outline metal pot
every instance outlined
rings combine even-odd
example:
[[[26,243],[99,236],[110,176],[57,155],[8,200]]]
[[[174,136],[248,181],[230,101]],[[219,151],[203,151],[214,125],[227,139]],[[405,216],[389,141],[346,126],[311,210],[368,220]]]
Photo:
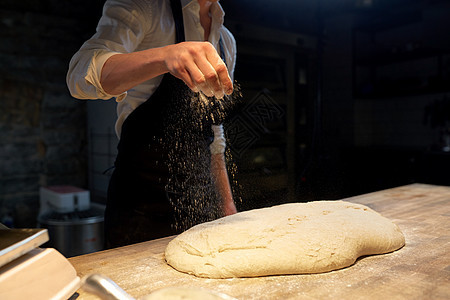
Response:
[[[104,241],[103,229],[104,227],[104,210],[93,206],[90,210],[80,211],[65,213],[52,212],[40,217],[39,220],[41,227],[48,229],[50,241],[42,246],[47,247],[55,248],[65,256],[68,257],[85,254],[101,250],[103,249]]]

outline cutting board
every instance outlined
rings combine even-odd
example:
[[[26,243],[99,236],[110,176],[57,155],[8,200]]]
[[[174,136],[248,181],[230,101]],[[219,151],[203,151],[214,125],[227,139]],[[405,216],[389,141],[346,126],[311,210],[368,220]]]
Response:
[[[175,286],[201,287],[221,292],[240,299],[450,299],[450,187],[414,184],[344,199],[343,200],[367,205],[398,224],[406,237],[406,245],[397,252],[360,258],[354,265],[343,269],[321,274],[278,276],[272,276],[256,278],[206,279],[178,272],[165,263],[163,254],[167,243],[174,237],[169,237],[138,244],[76,257],[69,259],[80,276],[92,273],[100,273],[108,276],[134,297],[144,296],[160,288]],[[78,299],[99,299],[80,290]]]

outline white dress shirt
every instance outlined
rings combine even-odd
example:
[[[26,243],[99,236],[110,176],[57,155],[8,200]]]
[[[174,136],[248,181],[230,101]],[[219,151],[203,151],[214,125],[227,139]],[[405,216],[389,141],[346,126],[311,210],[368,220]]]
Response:
[[[116,132],[119,137],[122,125],[127,116],[137,107],[148,99],[159,85],[162,79],[162,75],[149,80],[119,95],[112,95],[105,92],[100,83],[101,70],[107,59],[113,55],[120,53],[127,53],[174,44],[176,40],[175,27],[169,0],[107,0],[103,9],[103,14],[98,24],[96,33],[82,45],[80,49],[71,59],[67,76],[67,84],[72,96],[79,99],[105,99],[116,98],[118,118],[116,124]],[[223,25],[224,13],[219,3],[213,3],[211,7],[211,30],[208,41],[219,50],[219,40],[222,36],[226,62],[231,78],[233,78],[236,56],[236,44],[233,36]],[[197,0],[181,0],[183,13],[186,41],[204,41],[204,31],[200,23],[199,14],[200,7]],[[216,136],[214,143],[224,143],[223,130],[213,128],[214,132],[222,136]],[[222,147],[212,147],[211,150],[223,152]]]

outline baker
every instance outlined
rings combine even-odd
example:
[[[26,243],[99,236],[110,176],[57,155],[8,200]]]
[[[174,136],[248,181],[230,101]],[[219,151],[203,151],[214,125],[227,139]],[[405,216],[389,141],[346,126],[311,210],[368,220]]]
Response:
[[[67,83],[72,96],[79,99],[109,99],[114,97],[117,102],[117,113],[116,132],[119,138],[118,151],[114,170],[109,183],[105,216],[105,244],[107,248],[117,247],[178,233],[198,223],[236,213],[224,159],[225,141],[222,122],[233,88],[232,78],[235,64],[236,48],[234,37],[223,25],[224,12],[217,0],[107,0],[95,34],[87,41],[71,59],[67,76]]]

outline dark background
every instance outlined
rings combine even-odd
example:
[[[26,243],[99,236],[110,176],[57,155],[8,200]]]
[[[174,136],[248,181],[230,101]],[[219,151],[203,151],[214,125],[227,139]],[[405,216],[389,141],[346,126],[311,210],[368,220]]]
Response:
[[[226,14],[226,25],[237,39],[238,53],[235,79],[244,94],[237,113],[231,118],[226,127],[230,160],[230,175],[239,209],[247,209],[285,202],[340,198],[416,182],[449,185],[448,120],[450,116],[450,1],[400,0],[260,0],[221,0]],[[1,0],[0,8],[0,222],[6,220],[16,227],[34,227],[39,206],[39,188],[43,186],[68,184],[90,189],[93,201],[103,202],[108,176],[101,173],[113,162],[116,139],[112,129],[102,132],[99,125],[92,120],[93,112],[109,128],[113,114],[114,101],[82,101],[71,98],[65,84],[65,76],[70,58],[94,32],[104,1]]]

